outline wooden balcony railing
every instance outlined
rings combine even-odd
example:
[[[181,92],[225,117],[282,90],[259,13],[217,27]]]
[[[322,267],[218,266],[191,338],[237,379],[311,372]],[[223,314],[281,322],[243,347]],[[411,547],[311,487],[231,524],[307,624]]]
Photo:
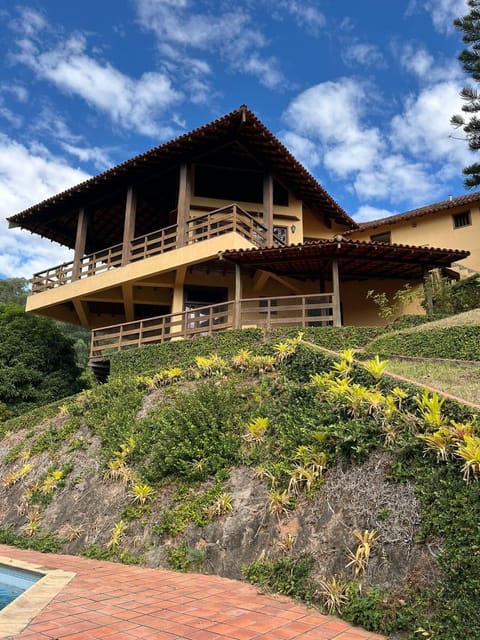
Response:
[[[131,348],[138,348],[145,344],[160,343],[174,339],[186,339],[199,335],[208,335],[218,331],[234,328],[259,327],[269,329],[276,327],[290,327],[328,326],[334,324],[333,305],[333,293],[265,298],[245,299],[216,304],[188,310],[180,313],[161,316],[92,330],[90,360],[106,359],[110,353]]]
[[[138,261],[170,251],[182,246],[202,241],[231,232],[236,232],[256,246],[261,247],[267,244],[267,229],[257,220],[235,203],[203,215],[191,218],[187,221],[185,238],[179,238],[177,225],[170,226],[133,239],[130,243],[129,252],[129,262]],[[90,277],[121,266],[122,262],[123,245],[119,244],[80,258],[80,263],[76,268],[74,262],[65,263],[34,275],[32,281],[32,294],[38,293],[70,283],[76,280]],[[279,245],[284,244],[279,237],[274,237],[274,244]]]

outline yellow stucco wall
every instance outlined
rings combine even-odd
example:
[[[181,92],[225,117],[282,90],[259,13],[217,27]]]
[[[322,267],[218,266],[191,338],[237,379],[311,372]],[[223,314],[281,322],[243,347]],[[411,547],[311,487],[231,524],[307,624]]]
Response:
[[[474,272],[480,272],[480,210],[478,206],[470,207],[470,215],[471,225],[455,229],[453,223],[452,215],[468,210],[464,207],[458,207],[403,221],[399,221],[393,224],[386,224],[376,228],[355,232],[348,237],[363,240],[370,240],[371,236],[386,232],[391,232],[391,243],[408,244],[443,248],[467,250],[472,253],[469,257],[461,261],[454,267],[463,278],[471,274],[470,269]],[[462,266],[469,268],[462,270]]]

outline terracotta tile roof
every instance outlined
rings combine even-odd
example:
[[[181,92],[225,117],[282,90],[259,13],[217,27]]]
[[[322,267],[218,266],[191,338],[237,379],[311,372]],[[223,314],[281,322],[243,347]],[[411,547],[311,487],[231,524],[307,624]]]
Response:
[[[366,222],[362,222],[358,223],[359,229],[354,229],[344,232],[348,234],[354,233],[356,230],[373,229],[386,225],[393,225],[398,222],[421,217],[429,214],[438,212],[463,206],[468,206],[473,203],[480,202],[480,191],[475,193],[467,194],[455,198],[451,198],[402,213]]]
[[[221,253],[222,258],[246,267],[270,271],[280,274],[301,277],[308,277],[331,274],[331,261],[337,258],[341,278],[354,280],[373,277],[385,277],[421,280],[426,271],[438,267],[448,267],[453,262],[468,257],[469,251],[443,248],[421,247],[410,245],[381,243],[348,239],[342,236],[337,236],[332,239],[324,239],[283,247],[271,247],[262,249],[228,250]]]
[[[358,226],[316,180],[294,157],[287,149],[245,105],[213,121],[115,166],[98,175],[7,218],[11,226],[18,226],[70,246],[74,241],[74,234],[78,209],[99,200],[107,194],[126,187],[158,171],[177,166],[180,162],[200,156],[220,141],[227,142],[237,140],[255,154],[265,166],[270,167],[275,174],[283,177],[297,197],[351,228]],[[54,228],[61,225],[63,230]]]

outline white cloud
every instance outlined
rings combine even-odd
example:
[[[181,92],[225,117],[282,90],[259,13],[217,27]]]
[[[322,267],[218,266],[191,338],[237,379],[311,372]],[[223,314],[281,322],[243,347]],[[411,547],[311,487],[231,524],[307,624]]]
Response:
[[[379,49],[374,45],[367,43],[355,43],[350,45],[346,45],[342,50],[342,57],[346,65],[358,68],[359,66],[366,67],[385,67],[385,60],[383,55]]]
[[[114,122],[128,129],[133,129],[144,135],[168,137],[174,134],[173,128],[160,123],[164,110],[181,101],[182,95],[174,89],[170,80],[165,74],[157,72],[145,72],[137,79],[127,76],[107,62],[100,62],[86,53],[86,40],[82,35],[76,34],[48,50],[43,50],[33,38],[24,38],[17,41],[20,50],[14,59],[25,64],[35,71],[38,77],[49,81],[68,94],[79,96],[92,106],[109,115]]]
[[[319,152],[319,146],[306,137],[298,134],[292,131],[288,131],[281,134],[281,139],[287,147],[299,162],[307,167],[312,168],[320,164],[321,160],[321,155]]]
[[[302,1],[294,0],[283,0],[275,4],[278,7],[283,9],[291,15],[300,27],[305,29],[310,34],[317,36],[326,23],[326,19],[322,12],[313,4],[309,4],[303,0]]]
[[[400,52],[400,62],[402,67],[407,71],[417,76],[422,79],[428,79],[429,74],[432,72],[434,64],[434,58],[426,49],[416,47],[410,43],[405,44]]]
[[[284,116],[296,134],[315,140],[321,150],[321,156],[326,168],[339,176],[346,177],[349,173],[371,167],[381,150],[382,144],[381,134],[377,128],[363,126],[362,121],[370,88],[366,83],[347,78],[343,78],[335,82],[326,82],[307,89],[291,102]]]
[[[441,197],[449,185],[449,180],[459,176],[468,159],[469,152],[465,143],[452,138],[452,129],[449,123],[451,115],[459,110],[458,84],[449,78],[453,75],[450,67],[439,68],[434,80],[428,73],[428,79],[416,93],[405,97],[400,112],[390,118],[378,109],[380,94],[376,88],[357,80],[347,78],[321,83],[299,94],[290,104],[284,115],[286,130],[281,134],[284,140],[310,167],[321,166],[335,179],[348,179],[347,188],[364,201],[382,200],[391,203],[396,209]]]
[[[140,24],[147,30],[153,31],[157,38],[159,48],[162,54],[173,60],[191,77],[192,71],[186,51],[192,49],[219,56],[233,71],[252,75],[269,88],[281,88],[286,82],[279,68],[277,58],[262,55],[262,51],[268,44],[266,38],[259,29],[252,25],[252,20],[245,6],[241,10],[235,6],[213,12],[191,11],[195,5],[189,0],[136,0]],[[295,2],[287,2],[293,9]],[[201,73],[201,69],[197,68],[197,73]]]
[[[454,30],[453,23],[454,19],[465,16],[469,10],[467,7],[465,0],[427,0],[425,3],[425,7],[431,14],[434,27],[440,32],[448,32]]]
[[[356,213],[352,217],[358,222],[365,222],[379,219],[393,215],[393,212],[385,209],[379,208],[374,207],[369,205],[363,205],[358,208]]]
[[[91,148],[76,146],[65,142],[61,142],[60,145],[69,154],[79,159],[82,163],[91,162],[97,170],[101,171],[105,170],[113,165],[113,162],[105,150],[99,147],[89,147]]]
[[[469,162],[469,153],[466,143],[452,138],[454,131],[450,123],[450,119],[453,114],[460,112],[461,102],[459,95],[459,85],[451,80],[430,85],[419,91],[417,95],[408,96],[405,100],[403,112],[395,116],[391,122],[391,141],[394,149],[404,151],[419,157],[423,156],[432,160],[448,164],[455,162],[459,167]]]
[[[0,275],[6,277],[31,277],[33,273],[63,262],[70,259],[70,253],[66,248],[19,229],[7,230],[7,223],[4,216],[9,216],[88,178],[87,174],[80,170],[71,168],[62,160],[51,155],[43,147],[37,147],[34,151],[0,133],[0,201],[2,205],[2,216],[0,220]]]
[[[423,10],[427,11],[431,16],[433,25],[438,32],[445,33],[452,32],[454,29],[453,23],[454,19],[466,15],[469,11],[465,0],[410,0],[406,12],[407,15]]]

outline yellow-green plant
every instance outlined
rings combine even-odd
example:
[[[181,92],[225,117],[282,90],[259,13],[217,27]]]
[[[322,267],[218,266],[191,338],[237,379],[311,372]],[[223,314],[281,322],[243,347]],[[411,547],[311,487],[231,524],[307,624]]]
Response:
[[[338,376],[342,377],[348,377],[352,370],[352,364],[346,360],[342,359],[343,360],[338,361],[333,364],[333,368]]]
[[[462,470],[464,479],[468,482],[473,476],[473,479],[477,479],[480,474],[480,437],[466,435],[461,443],[458,444],[456,455],[465,461]]]
[[[104,474],[104,479],[114,481],[118,480],[125,484],[135,482],[137,478],[135,472],[129,467],[127,465],[123,459],[119,458],[115,458],[112,460],[107,462],[107,469]]]
[[[270,372],[274,370],[276,361],[274,356],[266,355],[254,355],[251,359],[251,364],[253,368],[257,370],[259,374],[263,373]]]
[[[451,448],[454,442],[454,438],[452,430],[446,427],[442,427],[433,433],[422,434],[418,434],[417,437],[425,442],[425,453],[432,451],[436,453],[437,457],[437,461],[447,461],[451,454],[450,448]]]
[[[273,472],[267,467],[262,465],[260,465],[255,468],[255,476],[261,478],[266,478],[270,481],[272,489],[277,485],[277,479]]]
[[[353,533],[359,542],[355,551],[348,550],[348,556],[350,559],[346,566],[347,568],[352,566],[354,571],[354,578],[362,574],[363,574],[368,564],[372,548],[378,541],[378,533],[374,530],[366,530],[362,533],[356,530]]]
[[[111,535],[110,539],[107,544],[107,548],[111,550],[118,550],[119,546],[124,534],[125,528],[126,530],[127,524],[123,520],[119,520],[114,526],[111,531]]]
[[[327,465],[328,458],[326,453],[318,450],[311,446],[302,445],[297,448],[295,455],[295,465],[289,474],[290,478],[288,492],[292,494],[298,494],[304,485],[307,492],[311,491],[316,482],[318,481]]]
[[[213,514],[220,516],[230,512],[233,510],[233,496],[227,492],[223,492],[218,496],[213,505]]]
[[[279,550],[285,553],[291,553],[295,547],[297,536],[291,533],[287,533],[280,537],[278,541],[278,546]]]
[[[42,483],[40,488],[41,492],[47,495],[55,490],[63,479],[64,477],[64,471],[60,470],[53,470],[45,477]]]
[[[40,512],[36,510],[28,513],[27,516],[27,521],[23,528],[23,532],[29,537],[33,537],[37,532],[39,528],[41,517]]]
[[[232,359],[232,366],[237,369],[244,369],[249,367],[251,363],[251,359],[252,355],[251,351],[247,349],[241,349]]]
[[[275,515],[279,518],[283,515],[287,513],[291,508],[291,496],[286,489],[282,491],[272,488],[268,494],[269,502],[268,507],[270,513]]]
[[[218,375],[222,374],[227,367],[227,362],[217,354],[213,353],[208,356],[196,356],[195,359],[196,369],[194,372],[197,377],[205,376]]]
[[[347,592],[348,582],[341,576],[333,576],[325,581],[320,581],[320,587],[317,591],[316,594],[330,615],[341,613],[343,607],[347,600]]]
[[[279,362],[283,362],[294,355],[296,351],[296,346],[297,346],[295,342],[291,340],[287,340],[274,345],[275,355]]]
[[[250,421],[250,422],[246,427],[246,431],[243,435],[243,438],[249,443],[255,444],[263,441],[264,437],[269,425],[269,417],[256,417]]]
[[[139,504],[144,505],[148,501],[152,500],[155,494],[154,489],[149,485],[145,483],[141,484],[134,484],[130,490],[129,494],[134,504]]]
[[[379,356],[377,355],[372,359],[363,363],[363,366],[370,374],[376,381],[380,380],[388,364],[388,360],[380,360]]]
[[[425,424],[429,427],[434,428],[438,428],[443,425],[445,421],[442,412],[442,407],[445,401],[445,398],[440,398],[438,394],[434,392],[430,394],[428,390],[425,388],[421,397],[416,396],[415,401],[419,409],[420,414]]]
[[[179,380],[183,377],[185,372],[182,368],[178,367],[172,367],[161,372],[163,375],[163,379],[166,384],[170,384]]]

